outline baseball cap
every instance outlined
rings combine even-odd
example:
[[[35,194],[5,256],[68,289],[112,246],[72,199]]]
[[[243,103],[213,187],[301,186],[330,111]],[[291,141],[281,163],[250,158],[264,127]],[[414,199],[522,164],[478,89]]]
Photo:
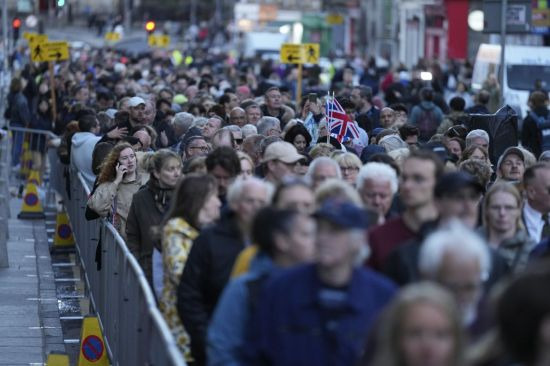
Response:
[[[500,167],[505,158],[509,155],[517,155],[524,163],[525,161],[525,157],[523,151],[517,147],[513,146],[508,148],[504,151],[504,152],[499,158],[497,164],[497,170],[500,170]]]
[[[343,228],[352,229],[366,229],[368,226],[368,218],[366,212],[358,206],[350,202],[331,199],[327,199],[322,204],[320,208],[312,215],[317,218],[323,219]]]
[[[115,117],[116,112],[117,114],[117,110],[112,108],[110,108],[105,111],[105,113],[110,117],[108,118],[114,119]]]
[[[265,151],[264,156],[261,162],[264,163],[269,161],[278,160],[289,164],[294,163],[306,157],[298,153],[295,147],[291,144],[287,142],[281,141],[276,142],[272,143],[267,147]]]
[[[143,98],[139,97],[131,97],[128,103],[129,107],[135,107],[141,104],[146,104]]]
[[[479,183],[477,179],[470,174],[466,172],[462,171],[452,172],[443,174],[438,181],[435,187],[434,193],[435,197],[439,198],[453,194],[459,191],[464,188],[470,187],[475,189],[480,193],[484,193],[484,187]]]
[[[426,150],[430,150],[436,154],[443,162],[445,162],[450,159],[450,158],[449,154],[445,146],[440,142],[429,142],[420,147],[422,148],[420,149]]]
[[[372,156],[376,154],[381,154],[381,153],[385,154],[386,152],[385,148],[381,146],[373,144],[372,144],[365,146],[362,151],[360,158],[363,163],[363,164],[367,163]]]
[[[178,94],[174,95],[172,102],[180,105],[185,104],[188,100],[186,96],[182,94]]]

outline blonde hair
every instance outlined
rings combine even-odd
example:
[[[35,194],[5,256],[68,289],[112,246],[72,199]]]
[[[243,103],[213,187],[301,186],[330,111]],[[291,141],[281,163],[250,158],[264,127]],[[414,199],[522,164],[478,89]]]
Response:
[[[336,149],[333,145],[326,143],[318,143],[311,149],[309,154],[313,161],[316,158],[323,156],[329,157],[331,153]]]
[[[523,201],[521,195],[519,191],[513,183],[501,181],[499,182],[495,182],[487,192],[484,197],[483,206],[482,213],[483,211],[483,226],[488,229],[489,225],[489,221],[488,217],[489,207],[490,201],[492,196],[498,192],[503,192],[511,194],[514,198],[517,204],[517,209],[521,212]],[[524,228],[523,223],[521,218],[521,214],[518,214],[518,217],[516,221],[516,231]]]
[[[360,169],[362,167],[362,163],[358,156],[352,153],[346,152],[337,155],[332,158],[337,162],[340,167],[350,167],[348,166],[356,167]]]
[[[242,160],[247,160],[250,164],[253,169],[255,166],[254,162],[253,162],[251,157],[247,154],[246,153],[241,151],[237,151],[237,155],[239,159],[239,163]]]
[[[403,335],[403,326],[411,308],[416,305],[428,305],[437,308],[444,314],[451,324],[454,344],[451,361],[447,366],[459,366],[464,365],[463,359],[464,337],[461,318],[458,307],[454,299],[449,292],[440,286],[429,282],[421,282],[407,286],[402,289],[383,313],[381,319],[381,325],[378,332],[377,339],[377,351],[374,357],[373,365],[380,366],[401,366],[406,364],[405,357],[401,345],[401,338]]]

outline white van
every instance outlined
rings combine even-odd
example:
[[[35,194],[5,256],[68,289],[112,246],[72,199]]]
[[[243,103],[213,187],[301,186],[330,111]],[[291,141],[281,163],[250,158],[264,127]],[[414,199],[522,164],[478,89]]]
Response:
[[[289,38],[287,34],[283,34],[276,32],[249,32],[245,34],[244,45],[244,57],[253,57],[260,55],[266,58],[271,58],[275,60],[279,60],[279,55],[282,44],[287,42]]]
[[[547,91],[550,87],[550,47],[507,45],[505,49],[505,59],[506,71],[504,75],[504,81],[503,94],[505,103],[509,105],[517,111],[521,118],[525,117],[528,112],[528,99],[530,92],[535,89],[535,84],[538,80]],[[472,89],[476,92],[482,88],[483,82],[487,79],[490,74],[499,75],[500,55],[501,45],[487,44],[481,44],[479,48],[475,61],[472,79]]]

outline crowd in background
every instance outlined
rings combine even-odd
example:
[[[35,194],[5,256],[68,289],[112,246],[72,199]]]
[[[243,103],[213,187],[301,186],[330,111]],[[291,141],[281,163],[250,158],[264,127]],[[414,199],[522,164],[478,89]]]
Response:
[[[41,139],[32,146],[35,168],[42,169],[45,149],[55,143],[61,162],[81,173],[90,190],[86,219],[106,218],[113,224],[139,262],[156,295],[160,310],[190,365],[355,365],[457,366],[462,365],[544,365],[550,363],[550,297],[546,288],[550,280],[549,253],[550,171],[548,93],[540,88],[532,91],[518,146],[503,146],[484,129],[471,127],[471,115],[492,114],[499,109],[500,87],[492,75],[477,94],[470,91],[471,67],[466,63],[444,65],[422,61],[413,71],[400,67],[380,69],[373,60],[350,59],[346,66],[325,71],[315,66],[306,68],[300,103],[296,104],[296,68],[271,61],[235,59],[198,50],[190,63],[177,66],[169,57],[127,57],[106,49],[96,49],[76,60],[56,64],[53,76],[45,64],[29,64],[12,78],[6,114],[11,126],[54,131],[60,141]],[[326,93],[331,91],[359,132],[358,137],[346,139],[333,133],[325,111]],[[18,169],[23,140],[14,138],[11,163]],[[431,70],[432,81],[421,80],[420,70]],[[504,148],[499,157],[490,155],[496,148]]]

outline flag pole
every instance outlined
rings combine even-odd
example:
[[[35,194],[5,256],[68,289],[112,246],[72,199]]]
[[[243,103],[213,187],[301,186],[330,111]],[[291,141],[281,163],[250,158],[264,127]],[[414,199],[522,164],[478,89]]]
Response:
[[[333,107],[329,108],[329,112],[330,116],[327,115],[327,137],[327,143],[330,144],[330,133],[331,135],[330,123],[332,120],[332,113]],[[332,100],[330,100],[330,93],[331,92],[327,91],[327,106],[329,102],[329,99],[332,103]]]

